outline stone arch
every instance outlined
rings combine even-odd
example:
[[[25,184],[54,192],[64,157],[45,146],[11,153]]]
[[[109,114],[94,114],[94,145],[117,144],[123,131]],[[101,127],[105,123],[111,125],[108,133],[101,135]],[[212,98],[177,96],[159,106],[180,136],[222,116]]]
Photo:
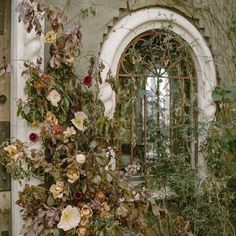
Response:
[[[132,13],[126,16],[116,23],[108,35],[102,46],[99,59],[105,66],[105,67],[101,74],[102,79],[104,82],[100,88],[100,97],[105,105],[105,115],[111,117],[115,109],[115,95],[110,86],[105,80],[109,71],[111,71],[112,75],[116,76],[116,72],[121,55],[129,43],[140,34],[151,29],[159,29],[171,23],[172,31],[178,34],[187,42],[191,45],[193,52],[193,58],[197,73],[198,81],[198,99],[200,114],[205,119],[209,120],[213,119],[215,112],[215,107],[211,98],[211,93],[216,85],[216,73],[215,66],[213,62],[213,58],[211,53],[204,38],[198,30],[189,21],[179,14],[163,8],[151,8],[147,9],[143,9]]]
[[[111,30],[102,46],[99,59],[105,66],[101,74],[101,77],[103,82],[100,87],[100,97],[105,106],[105,115],[112,118],[115,108],[115,93],[110,87],[109,83],[105,82],[105,81],[109,72],[116,78],[117,67],[122,54],[131,41],[139,35],[149,30],[156,29],[160,29],[171,24],[171,30],[183,38],[192,48],[192,56],[198,80],[197,88],[198,92],[198,107],[199,113],[198,120],[201,122],[208,122],[214,119],[216,109],[211,97],[211,94],[217,83],[216,76],[216,70],[211,52],[204,38],[194,25],[181,15],[173,11],[164,8],[154,7],[152,8],[148,8],[133,12],[119,20]],[[197,164],[199,169],[199,175],[203,177],[206,175],[206,166],[203,157],[199,150],[199,152]],[[198,140],[200,145],[204,140],[204,134],[200,134]]]

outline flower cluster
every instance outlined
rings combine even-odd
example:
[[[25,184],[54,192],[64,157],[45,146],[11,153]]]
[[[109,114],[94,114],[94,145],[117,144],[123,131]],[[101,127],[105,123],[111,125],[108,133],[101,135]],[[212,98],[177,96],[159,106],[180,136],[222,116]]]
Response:
[[[23,217],[26,222],[22,228],[23,235],[52,235],[56,232],[62,235],[121,235],[124,230],[145,234],[147,230],[145,215],[146,205],[144,201],[137,198],[130,185],[119,177],[119,170],[114,160],[121,150],[119,141],[123,124],[119,119],[110,120],[103,115],[104,107],[95,94],[86,88],[91,86],[93,82],[92,76],[95,60],[88,75],[81,80],[76,74],[73,65],[75,57],[79,55],[80,49],[79,44],[81,37],[79,26],[63,29],[66,25],[61,11],[46,7],[40,4],[36,4],[39,12],[45,12],[46,19],[50,22],[52,29],[44,37],[45,43],[50,44],[50,59],[43,73],[40,68],[41,60],[38,60],[37,64],[25,63],[25,69],[23,73],[27,79],[25,90],[28,96],[27,100],[18,102],[18,112],[37,132],[32,131],[28,137],[31,142],[28,146],[17,140],[4,143],[0,152],[0,162],[4,164],[15,179],[22,180],[29,172],[41,179],[41,183],[34,186],[26,186],[19,196],[18,204],[22,207]],[[30,11],[34,13],[35,9],[26,1],[22,1],[19,6],[21,20],[28,25],[30,31],[35,27],[38,34],[42,33],[41,28],[34,24],[39,24],[37,17],[33,19],[25,14]],[[39,149],[29,146],[40,140],[41,144]],[[117,150],[112,152],[106,150]],[[20,175],[16,173],[26,173]]]

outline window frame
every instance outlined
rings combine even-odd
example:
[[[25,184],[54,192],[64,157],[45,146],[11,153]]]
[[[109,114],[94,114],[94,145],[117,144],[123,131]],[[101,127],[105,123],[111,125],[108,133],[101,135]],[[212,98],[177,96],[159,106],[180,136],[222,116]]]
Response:
[[[166,29],[164,28],[158,31],[154,30],[144,32],[136,37],[128,44],[123,52],[122,51],[121,57],[118,63],[116,73],[116,80],[125,79],[119,77],[124,77],[128,79],[133,78],[139,79],[144,79],[144,77],[149,75],[143,74],[138,75],[136,74],[125,70],[124,65],[124,59],[130,55],[129,50],[130,47],[134,47],[146,37],[165,37],[174,32],[170,28]],[[175,80],[193,80],[195,85],[194,86],[194,92],[197,96],[198,93],[197,88],[198,79],[197,81],[196,70],[192,56],[191,48],[186,48],[188,60],[191,60],[191,72],[192,76],[190,75],[182,77],[174,76],[167,77],[170,84]],[[190,161],[192,166],[196,166],[198,159],[198,137],[197,132],[194,131],[194,141],[196,138],[197,142],[191,143],[192,149]],[[130,162],[139,161],[139,159],[135,158],[134,150],[136,149],[136,145],[133,145],[131,141],[130,146]],[[147,162],[146,153],[146,138],[147,126],[144,126],[143,134],[145,138],[144,139],[144,156],[140,161]],[[198,128],[198,111],[194,111],[192,115],[194,127]],[[184,40],[178,35],[173,36],[178,37],[177,39],[173,38],[178,44],[181,43],[180,47],[185,44],[188,46]],[[132,117],[130,121],[131,125],[130,135],[132,136],[134,134],[137,138],[137,134],[132,128],[133,126],[132,121]],[[117,107],[117,101],[116,102],[116,109],[122,109],[121,106]],[[135,116],[134,120],[137,118],[132,111],[131,117]],[[146,116],[144,113],[144,123],[146,123]],[[170,153],[172,144],[170,142]],[[171,124],[170,126],[170,136],[171,134]],[[124,72],[121,75],[120,71]],[[148,79],[146,77],[145,81]],[[115,99],[117,100],[117,95]],[[169,67],[172,68],[172,65]],[[170,109],[170,113],[172,113],[171,111]],[[144,107],[145,110],[145,104]]]

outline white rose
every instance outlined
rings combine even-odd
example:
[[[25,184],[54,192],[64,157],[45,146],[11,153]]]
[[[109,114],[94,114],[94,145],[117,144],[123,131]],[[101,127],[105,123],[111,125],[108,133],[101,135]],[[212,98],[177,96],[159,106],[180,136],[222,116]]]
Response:
[[[76,156],[76,160],[78,164],[84,164],[85,160],[86,160],[86,156],[83,154],[77,154]]]
[[[87,117],[85,113],[81,111],[74,114],[75,115],[75,119],[73,119],[71,120],[75,127],[80,130],[83,131],[84,129],[84,120],[88,118]]]
[[[77,207],[73,207],[70,205],[68,205],[62,212],[61,219],[60,217],[60,221],[57,226],[57,227],[63,229],[65,231],[67,231],[78,226],[80,222],[81,218],[80,212],[79,211]]]
[[[47,100],[51,102],[52,105],[56,107],[58,106],[58,102],[62,101],[61,100],[61,97],[59,93],[54,89],[55,90],[53,90],[48,94],[46,98],[47,98]]]

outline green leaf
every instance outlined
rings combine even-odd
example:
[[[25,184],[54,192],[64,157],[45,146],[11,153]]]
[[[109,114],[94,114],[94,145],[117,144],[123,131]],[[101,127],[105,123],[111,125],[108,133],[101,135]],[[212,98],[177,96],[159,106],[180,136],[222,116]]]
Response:
[[[236,29],[236,18],[234,15],[231,19],[230,29],[232,29],[230,30]]]
[[[67,112],[70,106],[70,102],[69,99],[65,97],[63,100],[63,107],[64,107]]]
[[[214,90],[212,93],[212,98],[214,102],[222,101],[223,100],[223,96],[222,95],[219,91],[220,90]]]
[[[234,86],[230,88],[228,94],[227,92],[225,98],[231,100],[229,101],[234,101],[236,98],[236,86]]]
[[[231,60],[232,60],[233,63],[236,64],[236,55],[233,55]]]

